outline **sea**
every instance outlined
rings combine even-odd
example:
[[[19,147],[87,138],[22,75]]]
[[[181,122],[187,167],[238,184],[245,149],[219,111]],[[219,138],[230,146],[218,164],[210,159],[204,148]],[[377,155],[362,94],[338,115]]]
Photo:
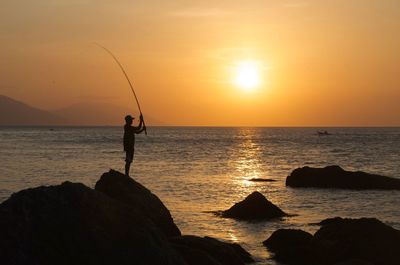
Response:
[[[285,186],[285,178],[296,168],[305,166],[322,167],[329,165],[338,165],[347,170],[357,170],[400,178],[400,128],[266,128],[234,127],[149,127],[147,136],[143,134],[137,136],[135,156],[130,175],[155,193],[169,209],[176,223],[184,234],[213,237],[226,241],[239,243],[257,260],[256,264],[278,264],[272,260],[272,254],[261,244],[278,228],[293,228],[313,232],[319,228],[314,224],[324,219],[337,216],[354,218],[365,217],[374,217],[400,230],[400,191],[390,191],[370,190],[366,191],[302,188],[290,188]],[[123,127],[0,127],[0,202],[6,200],[13,192],[42,185],[56,185],[66,181],[81,182],[92,188],[103,173],[112,168],[124,172],[124,154],[122,145]],[[242,200],[253,191],[258,191],[283,210],[293,216],[271,221],[251,222],[220,218],[209,212],[227,209],[237,202]],[[267,178],[275,182],[251,182],[251,178]],[[317,130],[327,130],[331,135],[318,136]]]

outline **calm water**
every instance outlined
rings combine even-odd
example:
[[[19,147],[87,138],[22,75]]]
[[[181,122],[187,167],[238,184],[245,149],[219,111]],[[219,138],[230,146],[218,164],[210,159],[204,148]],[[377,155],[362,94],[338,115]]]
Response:
[[[135,161],[131,171],[134,178],[149,188],[160,197],[170,210],[177,224],[185,234],[206,235],[240,243],[258,260],[258,264],[275,264],[261,242],[278,228],[299,228],[312,232],[318,228],[309,224],[330,217],[376,217],[400,230],[400,191],[351,191],[285,188],[285,178],[294,169],[305,165],[322,166],[337,164],[349,170],[360,170],[400,178],[400,128],[330,128],[331,136],[317,137],[315,128],[149,128],[149,136],[138,136]],[[0,127],[0,201],[5,200],[12,192],[40,185],[58,184],[66,180],[85,183],[92,188],[101,174],[111,168],[123,171],[122,128],[109,127],[67,128],[12,128]],[[298,215],[280,221],[251,223],[218,218],[206,211],[226,209],[255,190],[262,192],[267,198],[287,212]],[[254,183],[247,180],[255,177],[276,179],[271,183]]]

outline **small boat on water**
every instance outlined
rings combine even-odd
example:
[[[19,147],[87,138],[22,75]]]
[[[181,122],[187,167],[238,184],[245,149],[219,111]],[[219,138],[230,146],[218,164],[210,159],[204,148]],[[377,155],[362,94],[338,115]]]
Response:
[[[332,135],[327,131],[326,130],[324,131],[317,131],[317,134],[320,136]]]

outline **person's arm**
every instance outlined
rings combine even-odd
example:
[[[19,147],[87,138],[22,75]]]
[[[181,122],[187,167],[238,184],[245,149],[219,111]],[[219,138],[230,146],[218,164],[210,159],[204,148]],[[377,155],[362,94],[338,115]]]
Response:
[[[134,128],[135,132],[136,133],[138,132],[136,131],[142,130],[143,125],[144,123],[143,116],[144,115],[140,114],[140,121],[138,126],[131,126]]]
[[[146,128],[146,126],[144,126],[139,130],[134,133],[138,134],[142,133]]]

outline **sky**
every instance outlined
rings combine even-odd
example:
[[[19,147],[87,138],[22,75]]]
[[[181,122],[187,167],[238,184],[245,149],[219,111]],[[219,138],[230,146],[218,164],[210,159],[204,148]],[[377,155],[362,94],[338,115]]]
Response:
[[[107,47],[118,57],[132,80],[144,114],[171,125],[228,126],[400,126],[400,0],[334,0],[330,1],[304,0],[264,0],[194,1],[172,0],[168,1],[98,0],[38,0],[34,1],[2,0],[0,4],[0,93],[44,109],[55,110],[77,103],[100,102],[131,108],[133,113],[138,112],[127,82],[111,57],[93,43],[97,42]],[[248,61],[256,65],[258,84],[254,89],[247,90],[237,84],[237,66]]]

